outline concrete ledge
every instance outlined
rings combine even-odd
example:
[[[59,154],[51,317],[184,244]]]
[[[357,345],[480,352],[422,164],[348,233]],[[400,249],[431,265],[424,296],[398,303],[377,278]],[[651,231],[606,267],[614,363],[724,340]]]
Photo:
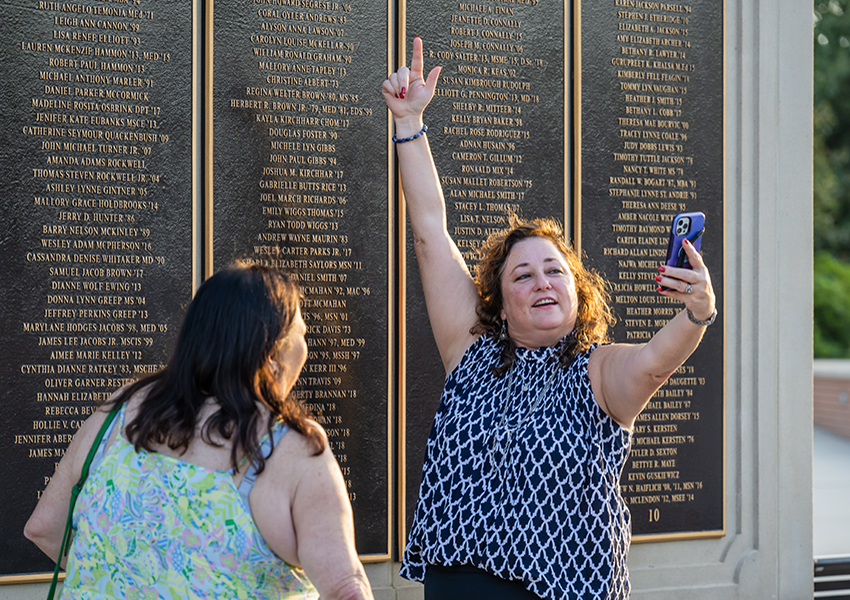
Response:
[[[813,373],[814,377],[834,378],[843,379],[850,379],[850,359],[813,359]]]

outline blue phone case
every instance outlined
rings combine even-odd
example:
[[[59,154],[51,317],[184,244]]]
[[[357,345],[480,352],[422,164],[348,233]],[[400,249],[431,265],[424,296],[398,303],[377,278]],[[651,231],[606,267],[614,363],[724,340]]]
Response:
[[[683,240],[688,239],[699,253],[701,245],[701,239],[705,230],[705,216],[703,212],[678,213],[672,220],[665,265],[673,267],[692,268],[682,245]]]

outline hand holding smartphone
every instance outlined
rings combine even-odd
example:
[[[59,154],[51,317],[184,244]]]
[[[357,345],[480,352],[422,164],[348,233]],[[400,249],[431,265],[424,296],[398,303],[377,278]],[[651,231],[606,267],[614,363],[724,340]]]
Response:
[[[701,212],[678,213],[672,220],[665,264],[667,266],[692,269],[681,243],[686,239],[691,243],[696,251],[700,252],[701,240],[705,230],[705,215]]]

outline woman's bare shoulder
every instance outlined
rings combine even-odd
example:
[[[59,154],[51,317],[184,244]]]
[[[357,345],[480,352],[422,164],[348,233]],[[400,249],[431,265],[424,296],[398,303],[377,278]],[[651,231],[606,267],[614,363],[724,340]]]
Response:
[[[316,445],[315,438],[304,434],[289,426],[287,431],[280,441],[280,448],[285,451],[294,455],[305,456],[311,456],[316,454]],[[311,432],[317,433],[322,441],[322,446],[327,447],[328,443],[328,437],[326,432],[322,426],[316,421],[312,419],[306,419],[305,423]]]
[[[306,424],[310,429],[317,432],[322,442],[322,449],[320,450],[314,437],[301,433],[290,426],[277,443],[271,455],[266,462],[266,469],[270,469],[272,473],[283,475],[287,479],[291,481],[297,480],[303,473],[312,469],[315,470],[319,463],[327,461],[328,456],[333,459],[330,449],[327,434],[320,424],[311,419],[307,419]]]

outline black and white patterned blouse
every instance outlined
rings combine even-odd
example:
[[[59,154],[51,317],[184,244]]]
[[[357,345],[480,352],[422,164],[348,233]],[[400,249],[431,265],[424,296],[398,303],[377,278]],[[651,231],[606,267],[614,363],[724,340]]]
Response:
[[[529,590],[546,599],[628,599],[630,589],[626,561],[630,540],[630,515],[619,492],[619,478],[629,451],[631,435],[600,409],[591,392],[587,366],[592,350],[578,355],[567,371],[556,365],[555,348],[518,349],[511,376],[495,377],[490,370],[499,358],[499,344],[493,337],[483,336],[472,345],[447,380],[428,443],[418,503],[400,574],[409,579],[423,581],[428,563],[449,566],[469,564],[506,579],[521,581]]]

